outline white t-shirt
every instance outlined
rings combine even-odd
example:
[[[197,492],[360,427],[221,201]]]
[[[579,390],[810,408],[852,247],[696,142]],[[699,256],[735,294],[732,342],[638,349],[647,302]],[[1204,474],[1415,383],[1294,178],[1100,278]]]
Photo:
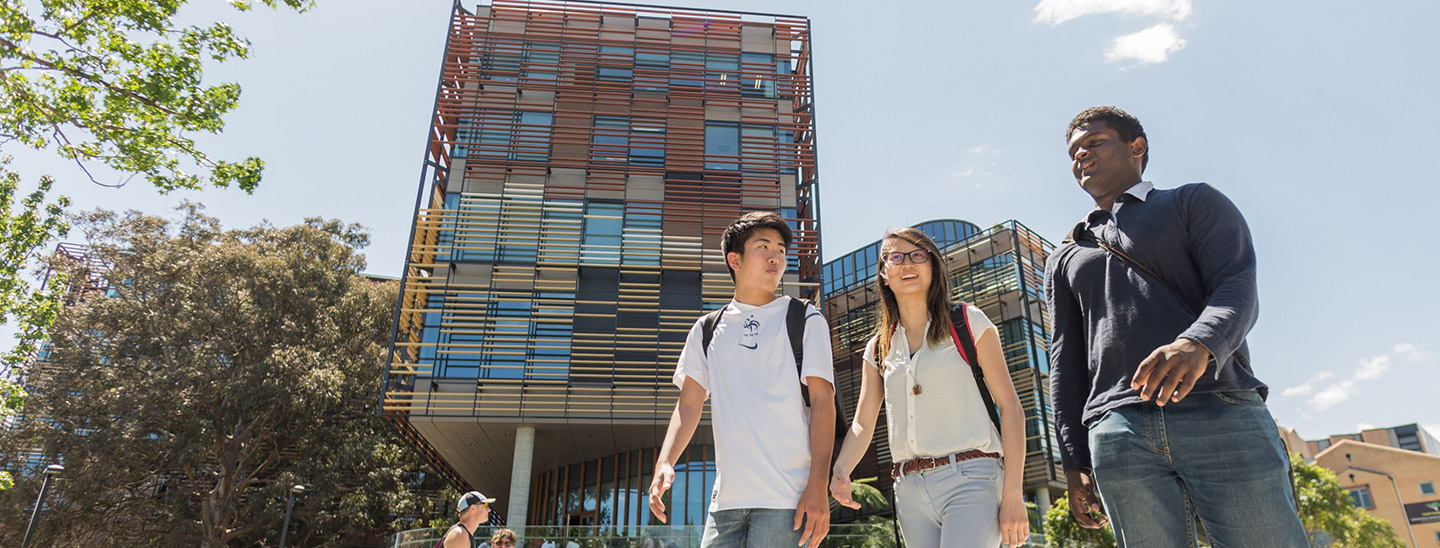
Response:
[[[785,323],[790,297],[784,295],[761,307],[731,301],[716,326],[707,357],[701,346],[703,317],[691,328],[673,378],[677,386],[683,386],[687,376],[705,388],[710,403],[716,450],[717,472],[709,512],[741,508],[794,509],[806,485],[811,467],[809,413],[800,395],[800,382]],[[833,385],[833,362],[828,323],[813,306],[808,307],[804,335],[804,377],[817,377]]]
[[[889,353],[884,359],[883,373],[889,444],[893,462],[900,463],[919,457],[937,457],[974,449],[1003,455],[1001,440],[988,415],[969,364],[961,356],[952,337],[948,336],[939,345],[925,344],[917,351],[911,352],[904,326],[898,326],[891,340]],[[985,332],[997,329],[984,313],[976,307],[967,305],[966,310],[973,339],[978,342]],[[876,342],[872,337],[864,353],[865,363],[872,368]],[[921,385],[921,394],[914,394],[913,386]],[[957,326],[957,332],[963,336],[963,326]],[[928,333],[928,321],[924,329]]]

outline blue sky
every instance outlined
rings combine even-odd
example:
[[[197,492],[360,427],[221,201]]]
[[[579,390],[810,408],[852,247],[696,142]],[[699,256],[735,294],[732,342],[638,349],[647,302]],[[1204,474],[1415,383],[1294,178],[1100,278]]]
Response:
[[[1140,117],[1151,138],[1152,157],[1146,176],[1162,188],[1206,180],[1230,196],[1248,217],[1260,259],[1261,319],[1250,338],[1257,375],[1272,387],[1271,409],[1281,423],[1312,439],[1365,427],[1419,422],[1440,436],[1440,412],[1429,406],[1439,387],[1440,349],[1435,242],[1440,191],[1430,165],[1440,147],[1440,106],[1433,97],[1440,84],[1440,34],[1429,27],[1440,18],[1440,3],[1422,0],[1384,2],[1153,0],[1029,0],[1018,2],[707,1],[682,6],[808,15],[813,24],[824,254],[829,260],[878,238],[885,230],[938,218],[961,218],[983,226],[1016,218],[1054,241],[1093,205],[1070,177],[1062,132],[1070,118],[1085,107],[1115,103]],[[245,93],[224,134],[201,139],[214,154],[234,159],[256,154],[268,162],[264,180],[254,196],[227,189],[159,195],[140,180],[116,191],[91,185],[66,163],[31,152],[8,150],[29,182],[48,172],[79,209],[102,207],[166,214],[183,199],[199,200],[231,227],[265,220],[284,226],[314,215],[361,223],[373,229],[369,271],[399,275],[451,3],[447,1],[322,0],[307,14],[261,10],[241,15],[220,3],[198,2],[185,16],[226,20],[254,42],[253,58],[212,69],[212,79],[241,82]]]

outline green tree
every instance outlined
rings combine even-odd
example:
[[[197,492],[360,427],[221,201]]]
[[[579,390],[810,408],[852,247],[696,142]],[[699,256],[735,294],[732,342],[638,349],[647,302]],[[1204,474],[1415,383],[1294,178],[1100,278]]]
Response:
[[[1053,548],[1116,548],[1116,543],[1113,532],[1108,525],[1099,529],[1086,529],[1076,521],[1068,506],[1068,495],[1062,495],[1053,501],[1052,506],[1046,514],[1044,531],[1048,545]]]
[[[1291,455],[1299,504],[1300,516],[1312,546],[1338,548],[1401,548],[1408,545],[1398,537],[1388,523],[1353,506],[1350,496],[1340,485],[1334,473],[1313,463],[1306,463],[1296,454]]]
[[[358,226],[314,219],[295,227],[225,230],[196,206],[187,206],[184,218],[176,223],[136,213],[92,212],[78,219],[91,255],[108,268],[100,274],[109,293],[91,293],[67,305],[52,328],[51,366],[56,381],[31,395],[26,415],[43,415],[48,420],[29,420],[0,440],[5,448],[39,448],[48,455],[63,455],[67,472],[42,532],[55,545],[249,546],[277,540],[289,487],[300,483],[308,488],[296,510],[290,537],[297,545],[322,546],[385,534],[396,516],[437,515],[415,473],[422,466],[396,433],[373,414],[376,382],[383,368],[398,283],[375,283],[360,275],[368,235]],[[19,512],[0,515],[0,544],[10,545],[3,537],[25,529]],[[35,485],[1,494],[11,508],[23,508]],[[93,274],[83,265],[55,265],[70,270],[74,279]]]
[[[218,62],[249,56],[250,43],[221,21],[204,26],[181,26],[175,15],[189,0],[42,0],[35,2],[0,0],[0,114],[0,142],[53,151],[88,173],[96,162],[122,173],[142,175],[161,191],[212,185],[222,187],[235,184],[249,193],[259,182],[264,163],[253,157],[234,162],[213,158],[198,148],[191,134],[222,132],[224,116],[237,106],[241,89],[236,83],[203,84],[206,59]],[[262,5],[305,10],[312,0],[258,0]],[[228,0],[237,10],[250,10],[252,1]],[[38,3],[38,18],[28,8]]]
[[[67,233],[61,210],[70,204],[65,196],[47,200],[54,179],[42,175],[35,191],[16,204],[22,175],[11,169],[6,147],[21,147],[50,152],[75,163],[96,185],[119,186],[124,182],[104,183],[91,170],[98,164],[129,178],[140,174],[160,191],[233,185],[251,193],[261,178],[264,162],[253,157],[234,162],[210,157],[195,143],[192,134],[222,132],[224,116],[237,106],[241,89],[236,83],[203,84],[205,64],[249,56],[250,43],[221,21],[204,26],[181,26],[175,15],[189,0],[0,0],[0,323],[16,322],[19,341],[0,366],[0,420],[17,413],[24,400],[24,392],[14,381],[13,367],[27,360],[43,342],[58,305],[57,293],[36,291],[24,275],[37,255]],[[304,11],[312,0],[258,0],[261,4]],[[241,11],[252,9],[250,0],[230,0],[230,4]],[[0,491],[9,484],[8,475],[0,471]]]

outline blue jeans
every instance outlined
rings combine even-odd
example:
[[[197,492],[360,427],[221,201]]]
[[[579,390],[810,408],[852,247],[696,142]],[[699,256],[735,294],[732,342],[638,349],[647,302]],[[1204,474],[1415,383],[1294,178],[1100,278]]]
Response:
[[[1289,462],[1275,423],[1258,392],[1246,391],[1191,394],[1184,400],[1161,407],[1149,402],[1111,410],[1088,430],[1094,476],[1120,548],[1197,546],[1196,517],[1214,548],[1296,548],[1309,546],[1297,512],[1288,474]]]
[[[997,513],[1001,500],[1004,471],[999,459],[979,458],[952,463],[932,469],[903,476],[894,483],[897,516],[906,546],[914,548],[998,548],[1002,542]]]
[[[742,508],[710,512],[702,535],[701,548],[796,548],[799,544],[804,526],[794,530],[795,509]],[[811,541],[809,546],[816,546],[818,542]]]

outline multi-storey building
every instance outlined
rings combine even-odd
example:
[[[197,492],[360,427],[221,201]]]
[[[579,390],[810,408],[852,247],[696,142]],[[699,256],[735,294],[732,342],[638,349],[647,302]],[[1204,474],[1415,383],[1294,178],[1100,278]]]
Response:
[[[1436,546],[1440,541],[1440,493],[1436,490],[1440,481],[1440,456],[1416,449],[1403,449],[1388,443],[1375,443],[1342,437],[1313,456],[1315,463],[1334,472],[1340,484],[1350,496],[1354,506],[1386,521],[1407,546],[1417,547]]]
[[[1386,428],[1370,428],[1355,434],[1344,434],[1332,435],[1325,439],[1305,441],[1309,455],[1317,454],[1342,440],[1351,440],[1425,453],[1440,456],[1440,443],[1428,432],[1416,423]]]
[[[997,326],[1007,364],[1026,414],[1026,450],[1025,485],[1028,500],[1036,501],[1044,513],[1052,497],[1065,491],[1049,398],[1049,319],[1043,291],[1044,264],[1055,246],[1020,223],[1012,220],[984,230],[968,222],[955,220],[935,220],[914,226],[934,239],[947,261],[953,300],[972,304],[982,309]],[[877,241],[823,265],[824,314],[832,323],[837,389],[843,397],[844,417],[853,417],[862,371],[862,353],[878,322],[880,295],[874,284],[881,241]],[[876,485],[888,493],[892,483],[889,474],[891,463],[884,412],[880,414],[872,446],[851,476],[856,478],[877,477]]]
[[[677,392],[670,379],[687,332],[700,315],[727,302],[733,289],[718,246],[723,229],[744,211],[773,210],[791,221],[796,234],[782,291],[814,299],[819,297],[819,225],[809,22],[804,17],[586,2],[497,0],[470,10],[457,5],[452,17],[425,155],[392,350],[379,409],[456,484],[500,497],[496,507],[511,524],[641,526],[652,522],[643,497]],[[671,523],[702,524],[715,471],[707,418],[677,469],[677,480],[670,493]]]

